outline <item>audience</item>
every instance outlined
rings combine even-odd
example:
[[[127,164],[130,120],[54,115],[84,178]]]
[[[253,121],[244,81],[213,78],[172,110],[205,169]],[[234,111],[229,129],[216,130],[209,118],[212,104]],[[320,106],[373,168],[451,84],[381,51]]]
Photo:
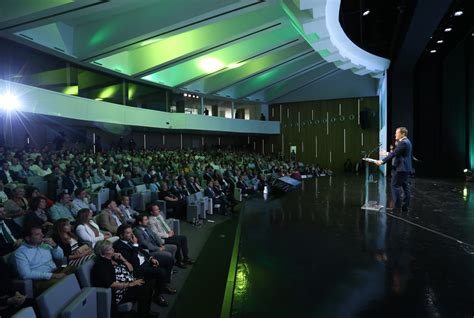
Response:
[[[119,226],[127,223],[125,218],[114,200],[108,200],[104,205],[105,207],[98,216],[97,221],[100,227],[115,235]]]
[[[4,207],[0,204],[0,256],[3,256],[12,252],[19,246],[21,245],[23,241],[21,237],[22,233],[21,227],[12,219],[6,218],[6,212]]]
[[[91,274],[93,285],[97,287],[108,288],[112,288],[112,306],[111,310],[113,318],[118,317],[117,304],[124,303],[132,301],[137,302],[137,311],[138,317],[152,317],[157,316],[150,312],[150,308],[153,289],[152,281],[147,281],[142,278],[136,278],[133,265],[119,253],[116,253],[112,245],[109,241],[101,241],[96,245],[94,249],[97,256]]]
[[[77,267],[88,260],[93,258],[92,250],[87,244],[80,245],[78,237],[72,232],[72,228],[70,223],[68,219],[59,219],[54,225],[52,238],[58,245],[63,251],[64,255],[68,261],[68,265],[71,266]]]
[[[73,268],[69,267],[62,268],[58,267],[54,261],[62,262],[64,258],[63,250],[56,244],[52,238],[45,238],[40,227],[32,227],[24,231],[24,241],[15,252],[14,260],[18,274],[21,279],[30,279],[34,281],[34,294],[38,295],[45,290],[73,271]]]
[[[160,244],[174,245],[177,247],[176,256],[175,256],[178,266],[183,267],[187,264],[194,264],[193,260],[189,258],[187,240],[186,236],[180,235],[176,235],[166,222],[162,215],[158,204],[152,203],[150,206],[150,214],[148,224],[148,229],[154,234],[155,234],[160,241]]]
[[[139,316],[150,315],[150,304],[152,300],[161,306],[168,306],[162,293],[177,293],[170,285],[174,266],[185,268],[195,262],[190,258],[187,237],[174,232],[163,216],[155,199],[165,200],[169,216],[186,219],[188,196],[200,192],[212,199],[214,204],[220,204],[223,214],[234,205],[234,187],[241,187],[244,193],[260,191],[274,179],[298,171],[314,171],[310,167],[304,170],[300,163],[285,161],[252,153],[227,151],[167,150],[115,150],[99,153],[77,150],[65,150],[62,146],[60,151],[37,150],[21,151],[0,150],[0,201],[5,203],[6,209],[0,205],[0,252],[2,256],[13,252],[11,259],[13,268],[20,278],[34,280],[34,290],[37,295],[85,262],[94,258],[93,248],[97,255],[92,273],[94,286],[113,288],[113,315],[117,315],[117,304],[130,301],[138,301]],[[25,304],[22,297],[9,288],[0,289],[0,316],[4,308],[16,310]],[[135,182],[145,183],[151,192],[152,200],[146,216],[131,200],[141,200],[143,196],[135,194]],[[26,185],[26,179],[32,176],[42,177],[46,183],[32,187]],[[101,186],[109,192],[109,199],[104,205],[98,195]],[[57,198],[56,203],[47,198]]]
[[[66,192],[62,192],[58,197],[58,201],[50,208],[49,212],[49,216],[50,220],[54,222],[60,219],[64,218],[70,220],[68,221],[74,222],[76,213],[74,212],[74,208],[72,204],[71,196]]]
[[[131,226],[123,224],[118,228],[117,233],[120,239],[113,243],[114,250],[123,255],[126,260],[131,263],[137,277],[144,277],[146,281],[148,279],[155,280],[154,293],[154,302],[161,306],[168,306],[168,303],[161,294],[167,292],[173,294],[177,291],[168,285],[170,281],[170,274],[156,258],[152,256],[145,250],[139,247],[138,240],[134,235]]]
[[[90,245],[93,249],[97,242],[101,241],[106,240],[112,237],[111,233],[107,232],[103,233],[100,231],[99,227],[93,220],[93,214],[89,209],[85,208],[80,210],[77,215],[77,219],[76,234],[81,242],[85,243]]]

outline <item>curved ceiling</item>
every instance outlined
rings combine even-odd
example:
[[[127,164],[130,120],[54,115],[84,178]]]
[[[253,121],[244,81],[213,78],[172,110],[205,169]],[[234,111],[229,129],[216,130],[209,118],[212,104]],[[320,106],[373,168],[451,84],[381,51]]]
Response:
[[[185,92],[195,92],[202,95],[261,102],[271,102],[310,84],[325,80],[348,69],[359,75],[380,75],[380,69],[369,69],[358,60],[355,64],[348,65],[349,58],[340,50],[341,45],[332,43],[326,50],[315,49],[327,40],[317,34],[320,30],[308,28],[298,15],[305,14],[305,6],[299,14],[295,9],[301,1],[283,0],[266,1],[246,0],[203,0],[197,1],[175,0],[171,1],[157,0],[141,1],[119,0],[50,0],[46,1],[2,0],[0,9],[0,36],[51,52],[80,64],[85,64],[124,76]],[[333,59],[325,51],[338,49],[340,59]],[[338,14],[335,10],[334,24],[339,26]]]

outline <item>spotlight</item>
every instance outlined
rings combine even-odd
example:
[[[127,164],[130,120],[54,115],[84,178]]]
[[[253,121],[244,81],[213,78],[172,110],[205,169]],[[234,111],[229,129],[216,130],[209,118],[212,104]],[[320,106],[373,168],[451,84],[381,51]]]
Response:
[[[184,93],[184,97],[187,97],[188,96],[187,93]]]
[[[452,30],[452,28],[450,27],[446,28],[445,28],[444,32],[451,32]]]
[[[430,53],[434,54],[435,53],[438,51],[434,49],[429,51],[431,52]]]
[[[445,42],[443,40],[439,40],[435,43],[441,44]]]
[[[4,110],[8,112],[20,108],[20,103],[18,99],[14,96],[8,93],[7,94],[1,95],[0,96],[0,109]]]
[[[369,15],[370,14],[370,10],[365,10],[367,11],[364,11],[362,15],[365,16]]]
[[[459,10],[460,11],[456,11],[454,14],[454,16],[458,17],[463,15],[463,11]]]

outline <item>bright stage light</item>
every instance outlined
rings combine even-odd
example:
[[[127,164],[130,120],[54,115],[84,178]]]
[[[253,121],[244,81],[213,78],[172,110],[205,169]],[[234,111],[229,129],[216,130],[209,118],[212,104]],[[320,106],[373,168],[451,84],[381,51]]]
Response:
[[[444,41],[443,40],[439,40],[435,43],[442,44]]]
[[[363,12],[363,16],[366,16],[370,14],[370,10],[367,10]]]
[[[463,11],[459,10],[460,11],[456,11],[454,14],[454,16],[458,17],[463,15]]]
[[[452,28],[450,27],[446,28],[445,27],[444,32],[451,32],[452,30]]]
[[[0,96],[0,109],[1,109],[8,112],[10,111],[19,109],[21,105],[20,104],[19,100],[14,96],[8,93],[7,94],[1,95]]]

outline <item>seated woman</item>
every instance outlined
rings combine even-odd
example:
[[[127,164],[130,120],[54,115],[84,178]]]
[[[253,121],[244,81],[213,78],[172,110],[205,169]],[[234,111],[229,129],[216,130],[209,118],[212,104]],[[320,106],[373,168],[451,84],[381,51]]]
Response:
[[[49,222],[46,211],[47,203],[47,199],[41,196],[37,196],[32,199],[31,206],[31,212],[26,215],[24,223],[25,227],[29,227],[34,226],[41,227],[46,236],[50,236],[52,229],[53,223]]]
[[[60,219],[55,222],[53,229],[53,240],[62,248],[64,255],[68,261],[68,266],[72,266],[77,267],[83,263],[94,257],[92,250],[88,245],[80,245],[78,237],[71,231],[71,225],[68,219]]]
[[[151,281],[146,282],[142,279],[136,279],[133,275],[133,266],[119,253],[115,253],[112,244],[108,241],[102,241],[97,243],[94,249],[97,256],[96,260],[91,272],[93,287],[112,288],[112,317],[118,317],[117,304],[133,301],[137,303],[138,317],[151,317],[158,316],[150,312],[150,308],[153,289],[153,285]]]
[[[97,242],[102,241],[111,237],[111,234],[108,232],[103,233],[99,230],[99,226],[93,221],[93,213],[88,209],[82,209],[78,211],[77,220],[76,233],[80,241],[88,244],[93,248]]]

